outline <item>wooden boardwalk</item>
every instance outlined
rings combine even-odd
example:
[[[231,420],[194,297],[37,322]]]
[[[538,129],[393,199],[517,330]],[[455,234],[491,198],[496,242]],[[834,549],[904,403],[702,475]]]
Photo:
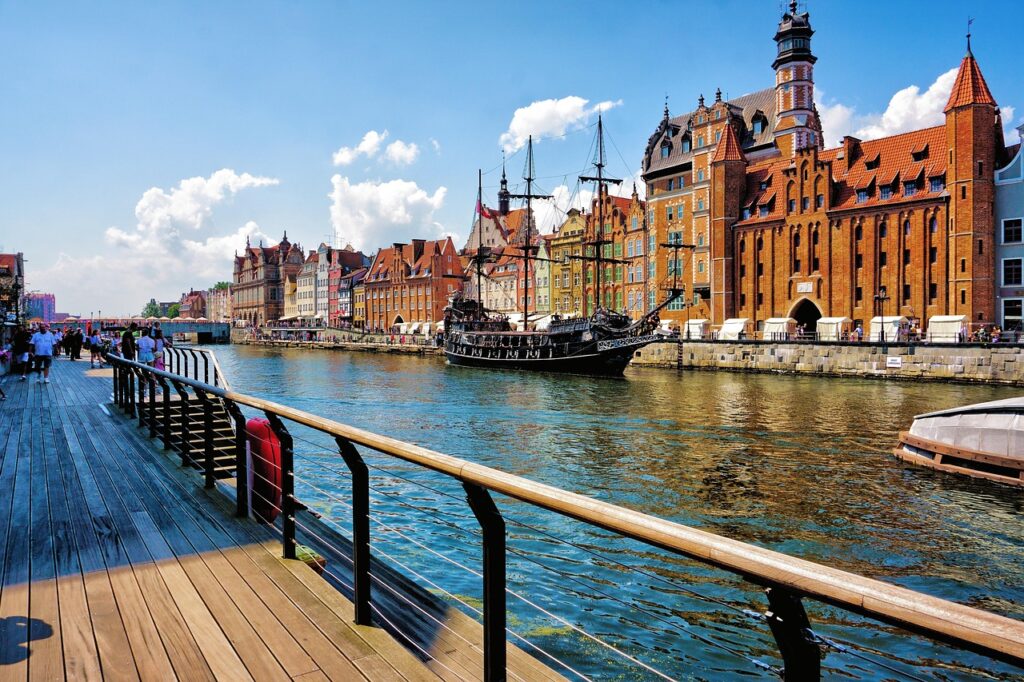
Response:
[[[110,370],[89,370],[87,363],[56,360],[49,385],[3,378],[8,398],[0,406],[0,679],[223,680],[425,680],[439,677],[380,628],[354,626],[352,605],[302,562],[280,560],[280,542],[264,527],[228,514],[218,492],[203,491],[200,478],[179,468],[125,418],[107,413],[111,389]]]

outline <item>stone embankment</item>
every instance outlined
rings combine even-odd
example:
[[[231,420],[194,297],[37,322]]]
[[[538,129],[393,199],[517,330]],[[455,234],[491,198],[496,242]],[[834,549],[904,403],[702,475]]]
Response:
[[[428,355],[443,355],[443,350],[432,345],[407,343],[403,344],[398,343],[392,344],[383,342],[302,341],[241,339],[235,342],[244,345],[254,345],[268,347],[343,350],[348,351],[379,353],[398,353]]]
[[[884,353],[880,346],[853,344],[690,341],[680,344],[675,341],[653,344],[638,352],[633,361],[635,366],[823,375],[915,380],[949,381],[971,383],[991,383],[1024,386],[1024,346],[892,345]]]

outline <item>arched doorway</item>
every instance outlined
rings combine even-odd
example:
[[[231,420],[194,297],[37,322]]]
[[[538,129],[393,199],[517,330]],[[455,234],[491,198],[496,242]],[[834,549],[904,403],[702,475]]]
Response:
[[[817,305],[807,298],[803,298],[794,306],[790,313],[790,317],[796,320],[799,329],[802,326],[804,334],[814,334],[817,322],[823,316]]]
[[[392,326],[399,325],[400,325],[406,322],[400,314],[396,315],[392,323]]]

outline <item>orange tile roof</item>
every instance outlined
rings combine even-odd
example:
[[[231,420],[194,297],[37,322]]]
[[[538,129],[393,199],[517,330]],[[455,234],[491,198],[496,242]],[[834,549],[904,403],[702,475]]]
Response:
[[[961,63],[955,82],[944,110],[946,112],[958,107],[974,104],[996,104],[978,65],[972,54],[969,50]]]
[[[736,135],[733,125],[729,124],[725,126],[725,133],[723,139],[719,142],[711,159],[711,163],[736,160],[746,160],[740,143]]]

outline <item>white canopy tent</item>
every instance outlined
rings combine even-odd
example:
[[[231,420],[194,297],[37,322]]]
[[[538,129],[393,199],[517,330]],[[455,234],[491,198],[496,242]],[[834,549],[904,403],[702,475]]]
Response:
[[[413,334],[415,334],[419,329],[421,323],[417,322],[415,322],[410,324],[408,329],[408,333]]]
[[[852,327],[852,322],[850,318],[846,317],[823,317],[818,320],[816,324],[816,328],[818,340],[827,341],[840,341],[847,338]]]
[[[796,322],[794,318],[770,318],[765,320],[762,332],[762,338],[768,340],[785,341],[794,337],[796,330]]]
[[[927,331],[927,342],[957,343],[966,338],[968,330],[968,324],[966,315],[938,315],[929,317]]]
[[[725,320],[719,330],[717,338],[720,340],[739,340],[741,335],[745,335],[748,323],[748,318],[731,318]]]
[[[702,339],[707,336],[710,325],[709,320],[703,319],[692,319],[686,321],[684,330],[682,332],[682,337],[689,339]]]
[[[409,327],[408,323],[401,323],[398,329],[398,333],[403,334],[404,334],[408,333],[408,329]]]
[[[870,322],[869,335],[867,340],[873,342],[878,342],[882,341],[884,328],[884,340],[895,342],[901,338],[901,332],[904,339],[908,321],[906,317],[898,316],[873,317]]]

